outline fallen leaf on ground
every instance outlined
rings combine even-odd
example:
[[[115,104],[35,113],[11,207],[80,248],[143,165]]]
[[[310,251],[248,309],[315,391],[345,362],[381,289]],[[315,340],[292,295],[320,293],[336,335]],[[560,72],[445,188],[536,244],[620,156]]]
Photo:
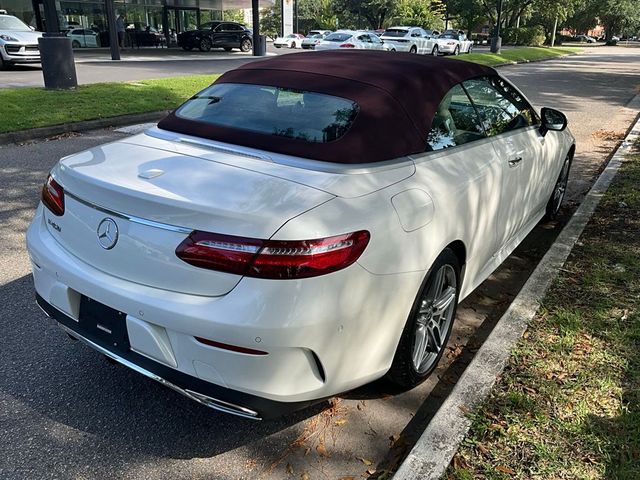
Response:
[[[360,461],[367,466],[369,466],[373,464],[373,462],[372,461],[365,458],[357,457]]]
[[[345,424],[346,422],[347,424],[347,420],[345,419],[340,419],[335,421],[335,425],[336,425],[340,426]]]
[[[292,465],[289,463],[287,463],[286,467],[286,471],[288,475],[293,475],[294,472],[293,469]]]
[[[325,443],[319,443],[316,449],[319,455],[323,457],[329,457],[329,453],[328,453],[324,444]]]
[[[301,480],[310,480],[310,477],[308,473],[304,472],[301,476]]]
[[[514,475],[515,473],[516,472],[512,469],[506,466],[498,465],[495,469],[500,472],[505,473],[510,475]]]

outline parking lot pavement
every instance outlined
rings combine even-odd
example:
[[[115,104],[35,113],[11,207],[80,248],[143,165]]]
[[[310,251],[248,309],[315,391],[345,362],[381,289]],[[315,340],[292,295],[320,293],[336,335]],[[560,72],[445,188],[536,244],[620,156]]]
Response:
[[[180,49],[142,49],[136,50],[129,49],[122,53],[122,61],[111,61],[109,51],[105,49],[92,49],[88,51],[78,50],[76,54],[76,71],[79,84],[131,81],[169,77],[180,75],[224,73],[229,70],[253,61],[260,61],[249,53],[214,51],[205,53],[196,51],[185,52]],[[42,71],[39,65],[15,66],[8,70],[0,70],[0,88],[19,87],[40,87],[44,85]],[[270,43],[266,51],[269,56],[302,52],[302,49],[276,49]]]
[[[558,224],[542,224],[490,279],[462,304],[445,360],[428,382],[411,391],[399,393],[379,382],[338,397],[330,406],[325,403],[277,421],[255,423],[211,411],[128,370],[105,362],[97,353],[66,338],[36,307],[23,238],[48,170],[61,156],[126,135],[108,129],[20,145],[0,146],[0,187],[4,200],[0,209],[0,328],[3,333],[0,351],[0,478],[209,479],[259,478],[264,479],[300,478],[305,471],[311,479],[361,477],[369,469],[383,470],[392,467],[411,445],[504,309],[559,229]],[[640,53],[602,48],[581,56],[502,69],[503,73],[520,86],[535,104],[559,107],[567,113],[578,144],[568,197],[576,203],[593,173],[602,165],[618,133],[624,132],[635,112],[625,107],[636,92],[640,69]]]

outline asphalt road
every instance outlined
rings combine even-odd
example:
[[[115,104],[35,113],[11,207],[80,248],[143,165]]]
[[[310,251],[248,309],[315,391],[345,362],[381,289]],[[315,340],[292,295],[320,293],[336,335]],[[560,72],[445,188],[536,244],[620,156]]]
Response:
[[[134,81],[183,75],[224,73],[226,71],[256,60],[250,53],[215,51],[205,53],[197,51],[187,52],[177,49],[166,49],[144,48],[139,50],[129,49],[121,53],[121,61],[111,61],[109,51],[101,49],[79,50],[75,52],[76,72],[79,84],[107,82]],[[0,88],[31,86],[44,86],[41,67],[36,64],[16,66],[0,72]],[[269,44],[267,51],[269,56],[284,54],[297,53],[304,50],[278,49]]]
[[[330,407],[325,403],[280,420],[256,423],[211,411],[122,367],[111,365],[92,350],[69,340],[36,308],[23,237],[47,172],[60,156],[124,136],[109,129],[20,145],[0,146],[0,188],[3,200],[0,206],[0,440],[0,479],[21,479],[174,479],[299,478],[305,471],[311,479],[334,479],[350,475],[360,479],[369,468],[381,471],[394,464],[419,433],[501,313],[563,222],[541,225],[492,277],[462,304],[446,360],[426,383],[411,391],[399,394],[380,382],[339,396]],[[581,56],[506,68],[501,71],[519,85],[535,104],[559,107],[567,113],[579,146],[570,183],[570,202],[577,202],[615,143],[615,135],[624,133],[638,109],[624,108],[637,92],[640,75],[640,50],[601,48]]]

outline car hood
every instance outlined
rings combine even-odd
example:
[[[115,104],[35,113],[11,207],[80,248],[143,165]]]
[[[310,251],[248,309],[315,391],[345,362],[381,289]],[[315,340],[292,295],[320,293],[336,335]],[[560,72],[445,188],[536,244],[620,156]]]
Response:
[[[42,37],[42,32],[32,31],[27,31],[5,30],[0,30],[0,35],[8,35],[16,39],[20,42],[27,43],[38,43],[38,38]]]

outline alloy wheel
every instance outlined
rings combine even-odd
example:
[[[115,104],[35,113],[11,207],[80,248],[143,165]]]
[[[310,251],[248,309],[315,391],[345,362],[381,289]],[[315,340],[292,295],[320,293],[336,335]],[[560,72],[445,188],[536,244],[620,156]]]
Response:
[[[431,283],[425,291],[418,310],[415,316],[415,325],[414,342],[411,356],[413,367],[418,374],[422,374],[431,370],[440,357],[441,352],[445,345],[452,323],[456,305],[457,293],[457,280],[455,271],[451,265],[445,264],[436,272]]]
[[[250,40],[246,39],[245,39],[241,42],[241,46],[240,48],[242,52],[247,52],[252,49],[252,44]]]
[[[434,56],[438,56],[439,52],[438,47],[436,44],[433,48],[433,49],[431,53]]]
[[[566,158],[564,163],[559,177],[554,189],[552,200],[552,207],[551,211],[552,215],[556,215],[560,209],[563,200],[565,195],[568,181],[568,177],[570,164],[570,159]]]
[[[211,47],[211,42],[209,39],[205,38],[203,38],[200,42],[199,46],[199,50],[203,52],[207,52],[210,51]]]

